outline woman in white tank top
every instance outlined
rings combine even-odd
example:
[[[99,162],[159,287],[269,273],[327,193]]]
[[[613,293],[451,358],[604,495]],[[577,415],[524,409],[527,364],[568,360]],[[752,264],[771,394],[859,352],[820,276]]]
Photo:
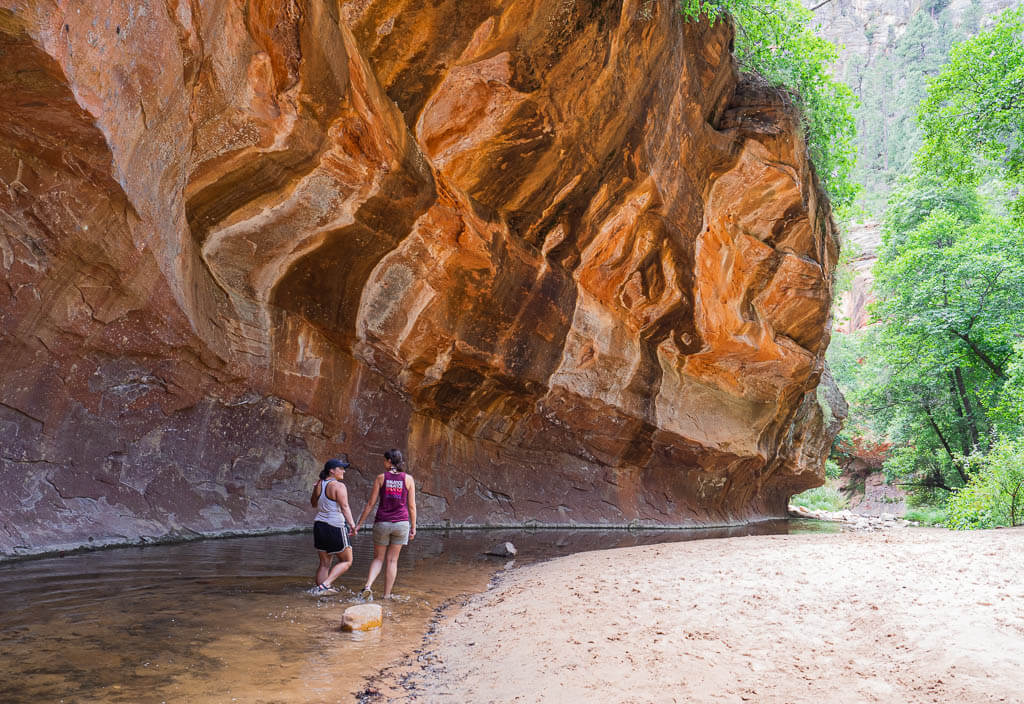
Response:
[[[311,495],[311,505],[318,509],[314,522],[314,545],[318,553],[319,562],[316,574],[316,586],[309,591],[315,595],[338,593],[338,589],[332,586],[333,581],[342,575],[352,566],[353,552],[348,538],[354,534],[354,521],[349,507],[347,489],[343,482],[345,471],[350,465],[346,457],[327,460]],[[331,567],[334,555],[338,557],[338,563]]]

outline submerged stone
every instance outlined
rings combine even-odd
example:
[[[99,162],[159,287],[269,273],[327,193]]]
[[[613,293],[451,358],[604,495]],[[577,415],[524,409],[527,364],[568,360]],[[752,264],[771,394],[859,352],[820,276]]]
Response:
[[[512,542],[506,542],[500,543],[489,549],[485,554],[490,556],[503,557],[512,557],[516,556],[518,551]]]

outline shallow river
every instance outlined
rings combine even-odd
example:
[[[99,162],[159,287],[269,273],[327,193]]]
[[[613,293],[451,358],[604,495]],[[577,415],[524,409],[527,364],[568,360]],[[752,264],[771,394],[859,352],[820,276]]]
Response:
[[[366,635],[340,632],[341,611],[355,602],[373,552],[368,531],[356,538],[354,567],[336,583],[341,594],[317,598],[307,594],[317,562],[309,533],[213,540],[172,545],[125,548],[0,564],[0,703],[27,702],[352,702],[367,677],[418,646],[436,609],[453,599],[481,590],[507,560],[485,557],[481,552],[508,539],[520,550],[516,565],[580,551],[695,539],[821,530],[815,522],[779,521],[738,528],[682,531],[568,530],[421,531],[401,555],[394,599],[384,602],[384,628]],[[377,595],[383,586],[383,573],[374,585]]]

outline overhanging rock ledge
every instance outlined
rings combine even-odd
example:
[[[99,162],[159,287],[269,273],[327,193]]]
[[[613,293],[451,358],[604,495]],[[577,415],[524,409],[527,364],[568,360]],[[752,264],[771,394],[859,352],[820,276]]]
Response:
[[[821,482],[821,465],[835,429],[814,392],[823,372],[837,243],[830,210],[809,163],[795,113],[778,92],[737,76],[728,25],[685,24],[672,2],[404,1],[241,0],[237,2],[0,0],[0,482],[0,555],[140,539],[294,528],[309,523],[308,490],[321,460],[343,450],[363,469],[347,477],[359,506],[387,447],[404,447],[418,482],[422,525],[703,525],[784,515],[788,495]]]

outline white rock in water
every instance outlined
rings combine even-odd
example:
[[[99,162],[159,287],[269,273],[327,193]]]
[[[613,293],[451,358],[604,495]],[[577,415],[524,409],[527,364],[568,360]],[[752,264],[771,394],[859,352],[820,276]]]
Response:
[[[513,543],[509,542],[505,542],[492,547],[486,554],[488,555],[502,557],[513,557],[517,555],[517,550]]]
[[[362,604],[348,607],[342,615],[342,631],[367,631],[372,630],[381,626],[383,617],[382,607],[378,604]]]

